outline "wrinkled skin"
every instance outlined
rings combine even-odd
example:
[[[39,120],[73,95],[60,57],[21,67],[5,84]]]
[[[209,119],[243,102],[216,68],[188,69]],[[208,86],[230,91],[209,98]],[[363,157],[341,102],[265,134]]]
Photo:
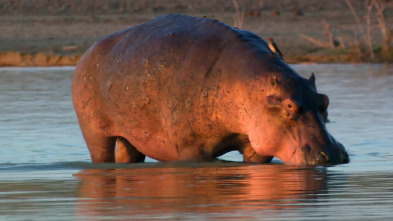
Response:
[[[268,48],[267,43],[253,33],[232,28],[215,20],[178,15],[166,15],[158,17],[147,23],[114,33],[91,47],[82,58],[75,71],[72,87],[74,105],[82,132],[90,152],[93,162],[143,162],[146,156],[162,161],[175,161],[182,160],[205,161],[211,160],[230,151],[237,150],[244,154],[244,161],[252,163],[268,163],[273,157],[277,157],[287,164],[332,164],[347,163],[349,159],[344,147],[329,134],[325,126],[329,101],[326,95],[317,93],[314,74],[308,80],[300,76]]]

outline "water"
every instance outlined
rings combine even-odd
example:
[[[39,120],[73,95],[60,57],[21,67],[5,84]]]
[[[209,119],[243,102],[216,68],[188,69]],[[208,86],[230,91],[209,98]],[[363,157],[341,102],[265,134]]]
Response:
[[[136,220],[140,219],[157,220],[183,220],[187,219],[204,220],[344,220],[391,220],[393,216],[393,119],[391,115],[393,108],[393,65],[362,65],[330,64],[326,65],[293,65],[298,72],[307,76],[312,72],[316,73],[318,90],[329,95],[331,103],[329,110],[329,131],[347,147],[352,163],[331,167],[298,167],[277,164],[263,165],[247,165],[240,162],[228,163],[159,163],[149,158],[145,164],[92,164],[73,111],[70,93],[70,87],[73,68],[0,68],[0,220]],[[241,161],[241,156],[234,152],[223,156],[225,160]]]

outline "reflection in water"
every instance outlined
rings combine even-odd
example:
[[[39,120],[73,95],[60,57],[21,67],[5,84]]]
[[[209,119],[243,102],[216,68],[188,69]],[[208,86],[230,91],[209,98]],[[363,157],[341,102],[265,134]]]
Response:
[[[79,191],[78,213],[82,216],[124,216],[147,215],[162,214],[207,213],[222,214],[223,216],[234,217],[229,211],[237,211],[244,215],[246,211],[266,209],[278,209],[305,206],[316,198],[318,194],[326,192],[326,177],[325,169],[302,168],[279,165],[242,166],[224,167],[213,167],[209,164],[209,167],[197,167],[143,168],[101,169],[87,169],[75,175],[81,180]],[[300,203],[307,199],[307,203]]]
[[[207,220],[215,219],[254,220],[392,220],[393,190],[393,120],[391,116],[393,108],[393,65],[367,64],[348,65],[336,64],[319,65],[292,65],[297,71],[307,77],[314,71],[318,90],[330,97],[329,117],[331,121],[327,126],[334,137],[345,145],[351,157],[351,163],[327,168],[300,168],[277,165],[245,166],[241,164],[216,164],[182,165],[151,163],[127,165],[99,165],[90,163],[90,158],[72,107],[70,88],[73,67],[61,68],[0,68],[0,220],[93,220],[116,219],[126,220],[155,219],[182,220],[186,219]],[[242,155],[232,152],[221,158],[236,161],[242,160]],[[107,169],[114,167],[123,167],[123,169]],[[76,177],[71,175],[81,170]]]

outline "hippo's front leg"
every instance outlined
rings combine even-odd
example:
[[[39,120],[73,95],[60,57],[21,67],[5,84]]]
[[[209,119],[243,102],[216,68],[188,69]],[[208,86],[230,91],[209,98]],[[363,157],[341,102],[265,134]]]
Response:
[[[248,141],[248,143],[244,145],[242,149],[238,150],[243,154],[243,158],[244,162],[249,163],[260,164],[267,163],[271,162],[271,161],[273,157],[271,156],[266,156],[258,155],[251,146],[251,145]]]

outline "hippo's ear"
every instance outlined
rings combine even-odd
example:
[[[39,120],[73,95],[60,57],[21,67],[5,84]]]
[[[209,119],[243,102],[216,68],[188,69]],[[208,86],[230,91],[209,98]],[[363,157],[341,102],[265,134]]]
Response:
[[[315,76],[313,72],[312,72],[310,77],[309,80],[312,85],[314,89],[316,89],[315,78]]]

